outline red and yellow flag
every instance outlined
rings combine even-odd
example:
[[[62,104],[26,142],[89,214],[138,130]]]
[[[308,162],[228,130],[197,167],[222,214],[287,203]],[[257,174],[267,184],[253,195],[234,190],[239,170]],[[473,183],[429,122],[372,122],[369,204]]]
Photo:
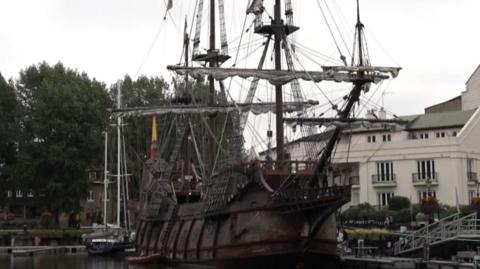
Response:
[[[157,135],[157,131],[156,116],[153,116],[152,123],[152,133],[151,142],[150,157],[151,159],[155,159],[156,158],[157,148],[157,139],[158,139]]]

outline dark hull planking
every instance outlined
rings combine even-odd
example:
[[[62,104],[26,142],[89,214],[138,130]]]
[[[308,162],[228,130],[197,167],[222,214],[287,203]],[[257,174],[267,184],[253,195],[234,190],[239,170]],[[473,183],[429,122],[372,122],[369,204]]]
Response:
[[[166,211],[160,212],[155,216],[143,216],[138,223],[136,245],[138,255],[146,260],[150,257],[165,263],[208,264],[218,265],[227,264],[229,268],[236,264],[244,265],[249,261],[261,262],[272,259],[269,265],[286,258],[294,263],[307,257],[336,257],[336,226],[332,214],[350,199],[350,187],[329,187],[315,192],[299,193],[298,188],[294,191],[285,191],[282,199],[272,199],[273,195],[259,184],[254,184],[242,190],[240,194],[232,198],[227,205],[211,214],[205,210],[207,201],[181,204]],[[281,264],[288,264],[287,260]]]

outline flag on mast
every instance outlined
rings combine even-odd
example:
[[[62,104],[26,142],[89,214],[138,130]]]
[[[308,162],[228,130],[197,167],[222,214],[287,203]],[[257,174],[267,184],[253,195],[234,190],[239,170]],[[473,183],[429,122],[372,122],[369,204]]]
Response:
[[[246,13],[249,14],[251,13],[257,15],[258,15],[264,12],[263,0],[253,0],[251,4],[247,10]]]
[[[173,6],[173,0],[168,0],[167,6],[166,7],[166,11],[164,16],[164,20],[165,20],[168,12]]]
[[[157,142],[158,138],[157,131],[156,116],[153,116],[152,121],[152,131],[151,142],[150,157],[151,159],[155,159],[156,158],[157,148]]]

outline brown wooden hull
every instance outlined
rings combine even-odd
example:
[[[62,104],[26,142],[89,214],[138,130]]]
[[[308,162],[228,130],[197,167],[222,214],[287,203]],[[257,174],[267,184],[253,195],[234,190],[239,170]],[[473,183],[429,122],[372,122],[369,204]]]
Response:
[[[165,214],[156,218],[141,218],[137,228],[137,236],[136,245],[139,256],[154,256],[165,262],[172,263],[201,264],[242,263],[253,260],[267,260],[271,257],[289,257],[294,260],[298,257],[307,255],[336,256],[336,226],[331,215],[349,199],[344,196],[339,197],[332,195],[320,198],[313,205],[311,200],[304,203],[292,202],[288,204],[277,202],[265,202],[271,197],[271,193],[261,190],[245,192],[242,198],[231,202],[228,207],[219,214],[208,216],[204,213],[204,206],[202,202],[181,205],[171,215]]]

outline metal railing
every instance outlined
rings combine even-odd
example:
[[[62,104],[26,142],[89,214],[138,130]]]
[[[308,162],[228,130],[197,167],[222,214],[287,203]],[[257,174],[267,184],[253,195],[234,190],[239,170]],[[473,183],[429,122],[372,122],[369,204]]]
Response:
[[[372,176],[372,184],[396,184],[396,174],[375,174],[373,175]]]
[[[349,180],[350,185],[360,185],[360,181],[359,176],[351,176],[350,175]]]
[[[473,213],[469,215],[462,217],[457,213],[433,223],[400,238],[400,240],[394,243],[394,255],[401,255],[422,249],[428,243],[430,246],[439,244],[447,241],[460,239],[464,237],[470,237],[474,235],[480,236],[480,221],[478,218],[477,213]]]
[[[412,182],[415,183],[424,183],[426,184],[429,180],[430,182],[430,183],[434,184],[438,183],[438,173],[434,172],[435,173],[412,173]]]
[[[374,257],[378,256],[378,248],[376,247],[367,247],[364,246],[360,247],[356,247],[352,248],[353,254],[356,257]]]
[[[478,179],[477,173],[475,172],[467,172],[467,179],[469,182],[473,182],[477,183]]]

